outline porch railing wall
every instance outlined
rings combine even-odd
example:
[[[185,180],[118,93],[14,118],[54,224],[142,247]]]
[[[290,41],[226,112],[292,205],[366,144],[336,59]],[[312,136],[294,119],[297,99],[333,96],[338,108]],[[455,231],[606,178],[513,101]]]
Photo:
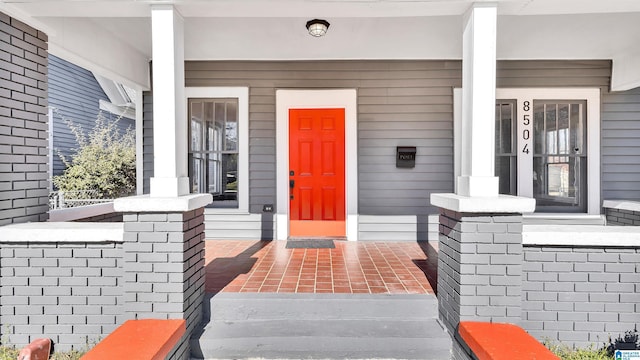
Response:
[[[593,344],[600,346],[609,341],[609,337],[614,339],[640,324],[640,257],[640,232],[638,232],[638,242],[637,246],[619,247],[597,246],[555,246],[525,245],[523,250],[524,256],[522,284],[522,327],[540,340],[549,339],[580,347],[584,347]]]
[[[79,242],[57,239],[47,236],[24,241],[2,237],[0,241],[0,271],[1,275],[0,318],[0,332],[9,344],[24,345],[37,338],[45,337],[53,339],[57,350],[67,350],[71,348],[81,348],[97,343],[124,321],[123,242],[111,240],[92,241],[88,239]],[[95,224],[95,230],[100,231],[100,225]]]

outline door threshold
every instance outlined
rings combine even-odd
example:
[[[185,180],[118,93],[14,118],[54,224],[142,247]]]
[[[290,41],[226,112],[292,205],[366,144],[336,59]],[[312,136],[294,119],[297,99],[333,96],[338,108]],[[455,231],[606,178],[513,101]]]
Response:
[[[286,241],[296,241],[317,240],[327,240],[342,241],[346,241],[348,237],[344,236],[289,236]]]

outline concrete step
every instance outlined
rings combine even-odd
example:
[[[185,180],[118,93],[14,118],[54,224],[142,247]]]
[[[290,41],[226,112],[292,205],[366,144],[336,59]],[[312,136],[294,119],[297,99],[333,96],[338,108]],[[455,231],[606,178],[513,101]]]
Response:
[[[437,301],[434,295],[381,295],[359,294],[270,294],[222,293],[205,300],[205,321],[201,330],[191,340],[192,356],[197,359],[400,359],[449,359],[451,342],[437,320]]]

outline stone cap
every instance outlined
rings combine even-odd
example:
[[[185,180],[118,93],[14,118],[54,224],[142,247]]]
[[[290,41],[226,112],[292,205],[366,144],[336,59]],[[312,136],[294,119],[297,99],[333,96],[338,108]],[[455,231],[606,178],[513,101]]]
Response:
[[[586,246],[609,247],[631,247],[640,248],[640,227],[635,226],[577,225],[523,225],[523,245],[558,246]]]
[[[0,243],[85,243],[108,242],[123,242],[123,223],[89,222],[34,222],[30,223],[13,224],[0,227]]]
[[[190,194],[177,197],[150,197],[149,195],[135,196],[116,199],[114,202],[114,210],[118,212],[186,212],[201,208],[211,203],[213,200],[212,194]]]
[[[436,194],[431,194],[430,199],[432,205],[449,210],[464,213],[530,213],[535,211],[535,199],[531,198],[511,196],[509,195],[499,195],[496,197],[472,197],[449,193],[438,193]]]
[[[608,208],[621,210],[632,211],[640,212],[640,201],[620,200],[603,200],[603,208]]]

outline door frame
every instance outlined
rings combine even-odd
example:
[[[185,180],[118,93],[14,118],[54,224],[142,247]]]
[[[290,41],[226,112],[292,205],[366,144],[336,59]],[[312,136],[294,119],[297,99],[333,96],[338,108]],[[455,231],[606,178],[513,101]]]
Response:
[[[276,220],[276,240],[286,240],[289,235],[289,122],[289,108],[345,108],[345,174],[346,214],[346,234],[347,240],[357,240],[358,230],[358,199],[357,142],[357,89],[309,90],[296,90],[278,89],[276,93],[276,181],[277,203],[275,216]]]

